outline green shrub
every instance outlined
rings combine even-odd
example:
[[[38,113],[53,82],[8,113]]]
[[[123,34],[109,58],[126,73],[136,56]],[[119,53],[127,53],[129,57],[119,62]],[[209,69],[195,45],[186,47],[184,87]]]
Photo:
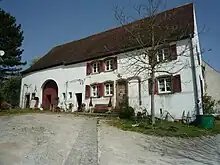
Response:
[[[3,100],[7,101],[9,103],[14,106],[18,106],[19,104],[20,91],[21,85],[21,76],[14,76],[12,77],[11,77],[0,82],[0,99]]]
[[[203,99],[203,113],[206,114],[211,114],[216,113],[216,109],[215,111],[216,106],[220,105],[219,104],[219,101],[214,100],[211,96],[209,96],[206,94],[205,94],[202,99]]]
[[[134,109],[133,108],[129,106],[128,101],[128,99],[126,98],[124,98],[122,103],[120,104],[119,117],[125,119],[129,119],[133,116],[135,115]]]

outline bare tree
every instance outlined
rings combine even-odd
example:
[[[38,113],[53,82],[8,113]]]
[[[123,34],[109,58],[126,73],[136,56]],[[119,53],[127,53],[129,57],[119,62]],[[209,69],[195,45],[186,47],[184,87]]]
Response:
[[[162,74],[173,75],[190,66],[189,54],[192,48],[190,43],[190,39],[177,53],[175,42],[182,39],[188,35],[190,38],[189,34],[193,26],[193,22],[185,22],[181,24],[181,20],[177,20],[175,10],[172,9],[167,12],[159,13],[161,9],[166,5],[165,1],[161,0],[146,0],[146,4],[142,4],[134,7],[134,9],[138,15],[141,19],[131,24],[131,17],[127,16],[122,8],[116,7],[115,12],[115,17],[120,23],[126,35],[129,39],[128,43],[131,48],[135,42],[135,49],[132,51],[124,51],[125,57],[121,64],[126,68],[124,72],[133,73],[134,77],[141,75],[145,78],[141,81],[149,81],[150,94],[151,98],[151,108],[152,124],[155,125],[155,101],[154,97],[155,89],[155,80],[157,79],[156,74]],[[119,46],[123,49],[123,45]]]

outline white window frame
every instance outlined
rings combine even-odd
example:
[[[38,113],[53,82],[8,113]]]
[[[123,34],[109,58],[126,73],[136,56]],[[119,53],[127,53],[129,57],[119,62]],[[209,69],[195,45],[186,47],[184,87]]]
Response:
[[[114,84],[112,83],[105,83],[104,86],[104,95],[107,96],[113,96],[114,92]],[[107,88],[107,86],[108,86],[108,87]],[[112,88],[112,89],[111,90],[111,88]],[[111,91],[112,91],[112,92],[111,93]]]
[[[113,70],[113,64],[114,66],[113,61],[113,59],[108,59],[110,60],[106,60],[105,63],[105,69],[106,71],[110,71]]]
[[[91,97],[98,97],[98,85],[92,85],[91,88]]]
[[[159,94],[170,93],[172,92],[172,80],[170,76],[166,76],[168,77],[161,77],[157,79],[158,85],[158,90]],[[162,91],[161,89],[160,80],[163,80],[164,84],[164,89],[166,90]],[[168,82],[167,84],[167,79],[170,79],[170,90],[167,90],[168,86],[167,87]]]
[[[157,51],[157,62],[161,62],[167,60],[167,59],[169,55],[169,49],[168,48],[164,48]],[[162,60],[160,60],[159,53],[159,51],[162,51]],[[168,53],[166,57],[165,55],[165,51],[166,49]]]
[[[92,64],[92,73],[98,73],[99,64],[100,63],[96,62]]]

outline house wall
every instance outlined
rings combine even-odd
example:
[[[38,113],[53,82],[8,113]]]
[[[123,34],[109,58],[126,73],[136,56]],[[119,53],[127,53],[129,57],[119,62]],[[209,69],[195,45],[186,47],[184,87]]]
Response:
[[[61,66],[43,70],[41,71],[31,73],[26,75],[22,78],[20,102],[20,106],[24,108],[24,98],[26,93],[36,93],[36,97],[39,97],[39,108],[42,103],[42,94],[43,84],[48,80],[53,80],[57,83],[58,89],[58,95],[60,103],[59,106],[66,109],[65,105],[69,106],[68,105],[70,102],[74,104],[74,107],[76,107],[76,100],[75,93],[82,93],[84,99],[84,84],[79,82],[84,82],[85,80],[85,63],[79,63],[81,64],[77,64],[66,66]],[[73,98],[71,99],[70,100],[68,92],[72,92]],[[63,93],[66,93],[67,98],[65,100],[63,97]]]
[[[217,71],[213,68],[207,63],[203,61],[204,70],[204,74],[206,85],[206,90],[205,90],[207,94],[208,95],[213,97],[213,99],[217,101],[220,100],[220,72]],[[218,108],[220,108],[219,106]]]
[[[174,118],[181,118],[184,110],[186,115],[189,112],[192,117],[196,114],[195,108],[194,93],[193,89],[192,72],[190,57],[189,43],[188,39],[176,42],[177,48],[177,54],[180,55],[177,60],[169,62],[170,63],[165,63],[159,66],[162,69],[155,69],[164,71],[168,70],[172,73],[180,74],[181,78],[181,84],[182,90],[180,93],[168,94],[159,94],[155,95],[155,112],[158,117],[160,113],[160,109],[164,111],[168,111]],[[137,90],[137,82],[129,84],[129,99],[130,103],[133,107],[142,108],[146,108],[150,114],[151,105],[150,107],[150,98],[148,86],[149,73],[147,71],[140,75],[143,82],[141,84],[141,100],[142,104],[143,105],[139,106],[137,96],[138,95]],[[119,63],[119,72],[123,77],[127,78],[132,76],[132,69],[134,70],[137,68],[129,68],[129,60],[131,64],[132,63],[131,59],[127,60],[125,59],[130,55],[122,55]],[[199,80],[200,74],[199,69],[200,71],[200,65],[196,61],[196,71],[197,77],[198,93],[201,93],[201,90]],[[157,77],[162,75],[166,75],[166,73],[161,73],[157,72],[155,76]],[[197,60],[197,57],[194,58]]]
[[[25,93],[31,93],[35,92],[37,97],[39,97],[39,108],[42,101],[42,89],[44,82],[50,79],[55,81],[57,83],[58,87],[59,107],[66,109],[69,103],[73,103],[74,108],[72,109],[76,110],[77,104],[75,93],[82,93],[83,103],[85,103],[88,109],[89,99],[85,99],[85,85],[89,85],[97,82],[100,83],[109,80],[115,81],[121,78],[128,78],[134,76],[134,74],[128,67],[123,64],[127,62],[127,53],[123,53],[118,55],[118,67],[116,70],[109,72],[103,72],[96,74],[86,75],[86,62],[82,63],[65,66],[61,66],[43,70],[31,73],[24,76],[22,80],[21,91],[21,97],[20,106],[24,108],[24,99]],[[187,65],[179,72],[177,73],[181,75],[181,82],[182,92],[178,93],[161,95],[155,95],[155,105],[156,115],[159,115],[160,108],[167,111],[171,113],[174,118],[181,118],[183,111],[190,112],[191,115],[193,115],[195,110],[192,78],[192,73],[190,63],[189,53],[188,46],[189,40],[184,40],[176,42],[177,48],[177,53],[182,53],[185,49],[188,51],[184,51],[184,56],[178,57],[178,60],[182,62],[177,64],[175,61],[164,64],[163,68],[168,69],[174,71],[178,71],[183,65]],[[128,90],[129,102],[132,107],[137,111],[141,108],[145,108],[150,112],[150,96],[148,90],[148,81],[143,81],[148,79],[148,74],[144,72],[139,75],[142,81],[140,85],[141,89],[141,106],[140,103],[138,90],[139,88],[137,80],[130,80],[128,84]],[[93,105],[98,104],[108,104],[109,100],[109,97],[102,97],[100,98],[92,98]],[[112,104],[115,105],[116,101],[116,97],[115,93],[112,99]],[[73,98],[69,100],[69,92],[73,92]],[[67,99],[63,99],[63,93],[66,93]],[[165,73],[157,73],[156,76],[161,75]],[[116,86],[114,83],[114,91],[116,91]],[[134,51],[128,53],[130,54],[134,53]]]

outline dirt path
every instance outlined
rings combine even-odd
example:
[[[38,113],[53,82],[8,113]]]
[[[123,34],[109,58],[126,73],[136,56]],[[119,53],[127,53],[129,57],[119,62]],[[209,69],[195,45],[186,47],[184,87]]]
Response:
[[[99,127],[99,149],[100,165],[144,165],[148,164],[159,165],[220,165],[220,135],[215,137],[190,139],[166,138],[149,136],[133,132],[126,132],[113,127],[107,126],[106,124],[102,124]]]

